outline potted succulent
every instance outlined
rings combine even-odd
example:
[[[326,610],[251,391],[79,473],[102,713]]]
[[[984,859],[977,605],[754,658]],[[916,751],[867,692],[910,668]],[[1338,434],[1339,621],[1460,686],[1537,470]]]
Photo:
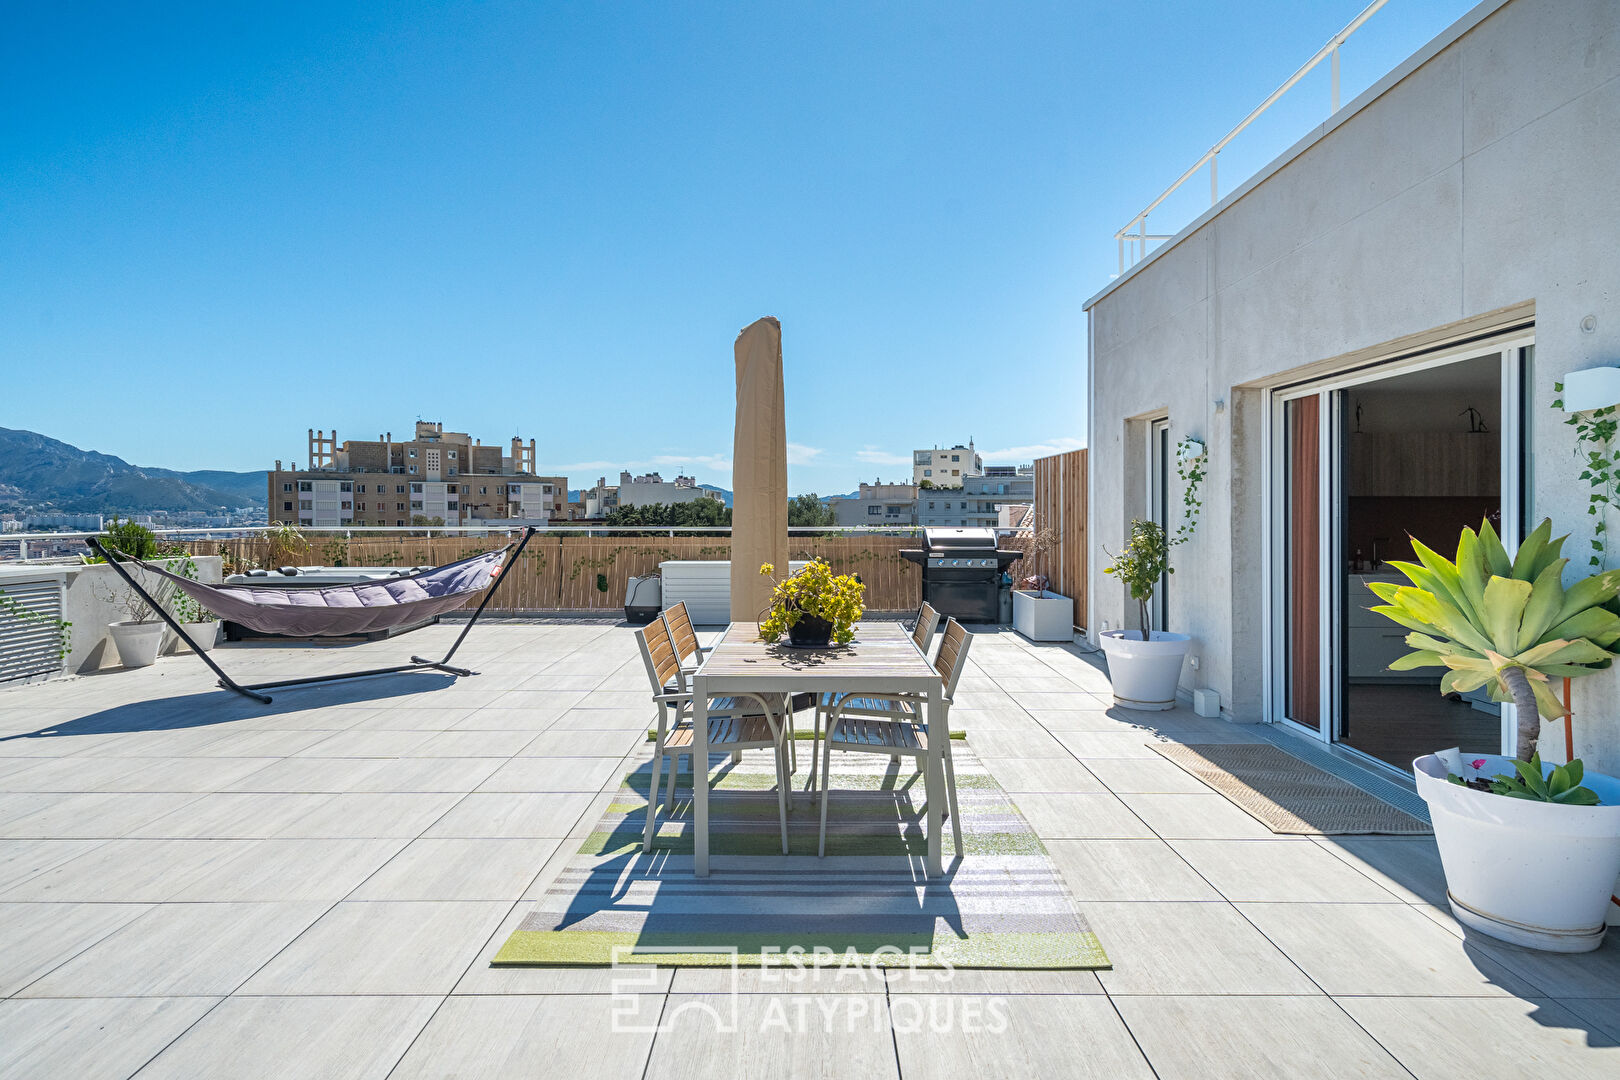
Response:
[[[1413,541],[1418,563],[1393,563],[1413,583],[1371,582],[1368,586],[1384,603],[1371,609],[1412,630],[1405,640],[1415,651],[1391,664],[1392,671],[1442,666],[1441,693],[1466,693],[1486,687],[1494,700],[1515,705],[1516,757],[1462,755],[1454,749],[1418,758],[1413,765],[1419,792],[1429,805],[1453,914],[1467,927],[1518,945],[1563,953],[1595,950],[1604,938],[1606,913],[1620,868],[1620,779],[1584,770],[1579,758],[1561,766],[1542,762],[1537,747],[1543,719],[1566,715],[1550,680],[1581,677],[1610,666],[1620,639],[1620,617],[1606,607],[1620,591],[1620,571],[1601,572],[1564,587],[1563,539],[1551,539],[1551,522],[1545,520],[1510,556],[1487,520],[1479,530],[1463,530],[1454,562]]]
[[[852,575],[834,575],[825,559],[814,559],[782,581],[774,579],[770,605],[759,625],[761,639],[775,644],[786,633],[790,646],[802,648],[825,648],[832,644],[846,645],[853,639],[855,627],[864,612],[864,584]],[[767,562],[760,567],[760,575],[772,577],[776,568]]]
[[[1190,646],[1190,635],[1153,629],[1150,603],[1160,577],[1175,571],[1169,564],[1170,542],[1159,523],[1138,519],[1132,522],[1130,539],[1117,557],[1108,552],[1113,562],[1103,571],[1119,578],[1139,606],[1140,630],[1104,631],[1099,638],[1106,656],[1116,706],[1149,712],[1173,709],[1183,661]]]

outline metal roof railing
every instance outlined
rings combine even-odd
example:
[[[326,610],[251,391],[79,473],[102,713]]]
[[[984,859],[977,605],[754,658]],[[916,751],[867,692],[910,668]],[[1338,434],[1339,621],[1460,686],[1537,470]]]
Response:
[[[1209,169],[1211,207],[1218,203],[1218,155],[1227,145],[1325,59],[1331,63],[1331,105],[1329,117],[1340,109],[1340,82],[1339,49],[1368,19],[1386,4],[1389,0],[1374,0],[1235,127],[1219,140],[1173,183],[1114,235],[1118,246],[1118,276],[1147,256],[1150,243],[1168,241],[1175,234],[1150,234],[1147,230],[1147,217],[1207,164]]]
[[[358,534],[406,534],[420,536],[515,534],[529,527],[499,523],[488,525],[431,526],[310,526],[300,529],[305,535],[353,537]],[[540,533],[567,536],[599,536],[616,534],[657,535],[697,534],[730,535],[732,526],[669,526],[659,525],[615,526],[575,523],[563,525],[532,526]],[[102,536],[100,532],[76,532],[0,533],[0,563],[26,560],[29,542],[56,542]],[[150,530],[158,537],[173,539],[228,539],[260,536],[268,526],[238,526],[207,528],[158,528]],[[788,527],[789,534],[836,534],[919,535],[925,525],[885,525]],[[1030,528],[986,526],[995,529],[998,536],[1028,533]]]

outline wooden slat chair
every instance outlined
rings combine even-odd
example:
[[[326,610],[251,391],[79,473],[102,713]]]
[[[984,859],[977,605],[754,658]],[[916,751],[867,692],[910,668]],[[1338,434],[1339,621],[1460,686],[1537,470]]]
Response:
[[[662,611],[662,617],[666,624],[674,644],[679,663],[683,671],[695,670],[702,662],[710,647],[700,645],[688,612],[685,601],[681,601]]]
[[[638,643],[658,707],[658,721],[648,798],[647,816],[642,852],[650,852],[654,833],[658,791],[664,759],[669,757],[666,814],[673,815],[677,772],[681,755],[693,757],[695,738],[691,693],[664,620],[655,620],[637,632]],[[742,750],[772,748],[775,759],[783,855],[788,853],[788,788],[791,783],[782,724],[766,699],[751,694],[712,698],[709,702],[708,729],[710,752],[739,754]],[[708,762],[693,761],[693,768],[708,768]]]
[[[680,601],[663,611],[661,615],[671,637],[682,675],[687,677],[699,667],[711,647],[700,645],[684,601]],[[792,709],[785,711],[788,739],[794,740],[795,735]],[[796,742],[789,741],[789,772],[796,771]],[[734,760],[741,760],[739,753],[734,756]]]
[[[819,695],[814,721],[811,771],[807,782],[813,787],[816,775],[816,749],[824,727],[824,720],[840,701],[845,701],[845,715],[872,715],[892,718],[893,711],[887,702],[874,700],[869,702],[851,698],[846,693],[829,692]],[[925,600],[920,607],[911,637],[924,657],[929,657],[931,644],[940,620],[940,614]]]
[[[920,607],[911,637],[925,657],[929,655],[931,644],[939,623],[940,614],[925,600]]]
[[[973,638],[954,618],[948,620],[934,666],[944,684],[936,726],[928,724],[924,716],[925,697],[915,694],[847,696],[832,707],[820,759],[820,831],[818,854],[824,856],[831,757],[832,750],[882,754],[895,758],[912,757],[921,769],[931,739],[941,740],[948,813],[951,821],[957,856],[962,854],[963,842],[949,732],[949,710]],[[860,713],[846,706],[860,701]],[[938,798],[938,792],[928,791],[928,799]]]

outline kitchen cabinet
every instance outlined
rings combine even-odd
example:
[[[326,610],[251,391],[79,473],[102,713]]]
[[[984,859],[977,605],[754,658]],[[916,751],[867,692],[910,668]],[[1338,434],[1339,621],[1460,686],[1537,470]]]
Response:
[[[1410,496],[1433,497],[1466,496],[1495,496],[1500,494],[1500,442],[1497,433],[1437,432],[1371,432],[1350,434],[1349,469],[1349,493],[1354,496]]]
[[[1436,669],[1422,669],[1412,672],[1392,672],[1386,669],[1390,663],[1411,651],[1404,639],[1409,631],[1398,623],[1368,609],[1382,602],[1366,586],[1367,582],[1377,581],[1410,584],[1403,576],[1396,574],[1354,574],[1349,576],[1349,587],[1346,604],[1348,678],[1353,682],[1390,683],[1437,682],[1440,672]]]

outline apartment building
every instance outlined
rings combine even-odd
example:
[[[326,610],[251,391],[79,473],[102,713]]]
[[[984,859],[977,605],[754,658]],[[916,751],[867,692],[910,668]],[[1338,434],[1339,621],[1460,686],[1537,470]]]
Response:
[[[917,521],[918,489],[914,484],[886,484],[879,481],[873,484],[861,483],[855,496],[841,496],[828,499],[827,504],[834,510],[838,526],[866,526],[915,525]]]
[[[339,443],[336,431],[309,430],[307,469],[283,469],[279,459],[268,475],[269,519],[314,528],[354,526],[404,526],[435,518],[448,525],[489,522],[541,524],[566,514],[567,478],[535,474],[535,442],[486,445],[465,433],[446,432],[440,422],[416,421],[413,439],[394,441],[391,431],[374,440],[352,440]]]
[[[1032,504],[1034,483],[1033,464],[1027,465],[985,467],[980,475],[964,476],[960,489],[918,491],[917,520],[919,525],[942,527],[999,527],[1008,508]]]
[[[957,444],[949,448],[918,449],[913,452],[913,484],[920,487],[926,482],[935,487],[960,487],[965,477],[978,475],[983,472],[982,460],[971,438],[966,446]]]

